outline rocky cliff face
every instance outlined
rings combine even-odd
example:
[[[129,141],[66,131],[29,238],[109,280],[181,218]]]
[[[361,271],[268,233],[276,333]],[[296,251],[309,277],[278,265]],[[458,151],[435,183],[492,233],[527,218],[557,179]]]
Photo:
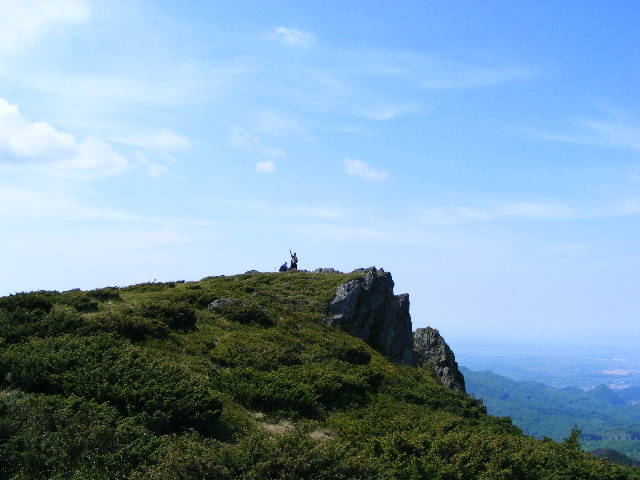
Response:
[[[454,354],[443,338],[437,330],[430,327],[415,330],[414,336],[414,347],[417,357],[418,365],[428,368],[432,368],[438,378],[445,387],[460,391],[465,392],[465,386],[464,377],[459,370]]]
[[[413,366],[422,366],[433,370],[443,386],[465,392],[464,378],[459,370],[453,353],[436,329],[431,328],[419,329],[413,334],[409,308],[409,294],[394,295],[393,291],[394,283],[390,273],[372,267],[367,269],[360,269],[362,277],[347,282],[339,286],[329,308],[330,316],[327,320],[328,325],[342,327],[349,333],[363,340],[393,361]]]
[[[394,283],[390,273],[373,268],[362,269],[363,277],[348,282],[338,287],[335,298],[330,303],[330,317],[326,323],[333,326],[341,326],[349,333],[363,340],[395,362],[416,366],[416,359],[413,349],[412,325],[409,310],[409,294],[394,295],[393,291]]]

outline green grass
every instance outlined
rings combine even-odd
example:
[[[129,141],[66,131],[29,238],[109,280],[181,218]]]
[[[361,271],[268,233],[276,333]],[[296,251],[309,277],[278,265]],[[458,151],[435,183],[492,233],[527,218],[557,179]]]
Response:
[[[198,282],[151,283],[83,292],[37,292],[0,298],[0,479],[374,479],[617,479],[640,478],[636,473],[582,453],[571,445],[533,439],[522,434],[509,420],[487,416],[482,405],[469,396],[443,388],[426,371],[391,363],[365,343],[321,322],[337,286],[361,274],[316,274],[292,272],[281,274],[249,274],[227,277],[208,277]],[[231,297],[237,301],[213,312],[205,308],[212,300]]]

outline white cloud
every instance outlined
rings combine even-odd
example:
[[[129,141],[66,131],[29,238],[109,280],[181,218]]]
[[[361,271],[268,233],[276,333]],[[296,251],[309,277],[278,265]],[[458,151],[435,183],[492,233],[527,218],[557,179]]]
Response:
[[[509,202],[490,206],[457,206],[428,208],[422,212],[422,219],[428,223],[443,225],[456,225],[460,224],[504,220],[527,219],[559,219],[584,218],[586,214],[563,204],[536,202]]]
[[[285,156],[285,152],[278,148],[267,145],[258,136],[254,135],[239,127],[233,127],[229,137],[232,144],[236,147],[240,148],[249,153],[262,155],[275,158],[281,157]]]
[[[10,104],[4,99],[0,98],[0,152],[4,153],[4,162],[54,175],[92,178],[120,173],[128,167],[127,160],[115,152],[109,144],[99,139],[88,137],[81,141],[76,140],[72,135],[56,130],[47,123],[30,121],[23,116],[16,106]]]
[[[392,119],[411,114],[416,113],[417,109],[411,105],[403,104],[405,105],[386,105],[379,107],[367,109],[361,114],[367,119],[383,121]]]
[[[430,89],[458,89],[463,88],[486,87],[529,78],[536,74],[537,70],[529,65],[506,65],[482,58],[467,58],[449,59],[433,54],[408,51],[372,51],[352,53],[358,57],[352,61],[362,65],[359,69],[373,75],[392,77],[408,80],[419,88]]]
[[[372,167],[367,163],[361,160],[346,158],[343,162],[344,170],[347,174],[360,177],[368,180],[381,181],[387,179],[389,175],[388,172],[376,169]]]
[[[154,162],[149,159],[142,151],[137,151],[134,153],[134,157],[139,166],[145,169],[149,177],[156,178],[168,172],[168,167],[160,163]]]
[[[256,130],[269,136],[280,137],[290,134],[297,135],[301,137],[308,138],[309,134],[303,127],[294,121],[280,114],[273,112],[262,112],[259,116],[256,125]]]
[[[27,48],[40,37],[56,25],[70,25],[82,23],[88,20],[90,15],[90,7],[88,1],[84,0],[0,0],[0,54],[11,55],[18,54]]]
[[[276,166],[274,162],[272,161],[263,161],[256,163],[256,164],[255,168],[257,172],[262,173],[266,173],[270,174],[275,172]]]
[[[279,26],[271,34],[269,37],[286,45],[303,47],[311,45],[315,40],[315,36],[311,33],[307,31],[297,30],[289,27]]]
[[[31,218],[66,220],[82,221],[95,220],[134,221],[141,220],[137,216],[124,212],[115,210],[89,206],[76,198],[65,193],[50,191],[37,191],[11,185],[0,185],[0,217]]]
[[[169,152],[173,152],[183,150],[189,148],[192,144],[188,138],[180,134],[167,129],[162,129],[154,131],[150,131],[114,137],[112,141],[137,147],[152,151]]]
[[[336,219],[342,217],[343,213],[340,209],[328,207],[316,206],[296,206],[294,207],[286,207],[282,208],[283,213],[294,215],[299,218],[308,218],[310,217],[324,219]]]
[[[536,129],[526,128],[520,130],[527,134],[545,140],[583,145],[626,149],[631,150],[640,150],[640,123],[636,122],[628,122],[616,120],[606,120],[584,119],[578,122],[579,127],[572,132],[559,133]]]

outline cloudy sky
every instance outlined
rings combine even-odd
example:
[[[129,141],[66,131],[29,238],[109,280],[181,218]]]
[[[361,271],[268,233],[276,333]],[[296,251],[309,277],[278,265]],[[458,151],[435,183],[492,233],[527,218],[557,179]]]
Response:
[[[239,1],[0,0],[0,295],[23,290],[85,288],[236,273],[251,269],[271,271],[287,259],[289,247],[298,252],[301,268],[380,266],[393,272],[398,291],[410,292],[415,326],[433,325],[450,338],[501,338],[523,341],[638,341],[640,336],[640,61],[640,7],[635,0],[543,2],[517,1]]]

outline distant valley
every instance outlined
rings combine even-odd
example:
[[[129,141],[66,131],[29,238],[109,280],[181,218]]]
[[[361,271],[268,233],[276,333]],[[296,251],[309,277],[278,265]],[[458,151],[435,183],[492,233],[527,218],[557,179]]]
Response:
[[[468,392],[484,401],[489,413],[493,415],[511,417],[514,424],[523,429],[525,433],[539,438],[546,437],[559,441],[567,437],[574,426],[578,427],[582,432],[581,445],[587,451],[606,448],[616,450],[640,461],[640,387],[619,388],[614,383],[613,388],[602,384],[596,387],[583,385],[583,389],[575,387],[565,387],[559,388],[528,380],[514,380],[489,371],[477,371],[462,367],[462,371],[464,375]],[[575,379],[597,381],[598,377],[591,373]],[[502,370],[509,368],[521,372],[526,371],[517,364],[506,367],[503,363]],[[563,376],[566,380],[572,372],[570,368]],[[550,375],[549,378],[563,378],[558,372],[556,377]],[[575,367],[573,374],[577,371],[579,367]],[[532,364],[527,367],[533,369]]]

